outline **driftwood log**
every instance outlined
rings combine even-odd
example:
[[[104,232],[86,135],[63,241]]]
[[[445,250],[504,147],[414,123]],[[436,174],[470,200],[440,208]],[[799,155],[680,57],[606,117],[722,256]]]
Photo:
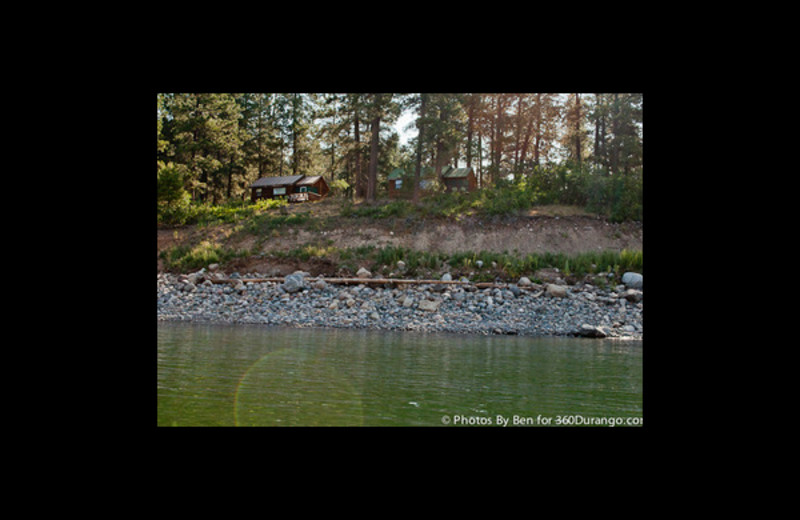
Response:
[[[329,284],[342,284],[346,285],[357,284],[377,285],[390,284],[404,284],[411,285],[434,284],[461,285],[472,285],[478,289],[493,288],[507,288],[509,284],[505,283],[482,282],[474,283],[466,281],[419,280],[409,279],[385,278],[308,278],[312,281],[321,280]],[[229,283],[235,283],[240,280],[243,283],[284,282],[284,277],[268,277],[266,278],[240,278],[210,279],[211,282],[216,284]],[[522,290],[526,287],[520,287]]]

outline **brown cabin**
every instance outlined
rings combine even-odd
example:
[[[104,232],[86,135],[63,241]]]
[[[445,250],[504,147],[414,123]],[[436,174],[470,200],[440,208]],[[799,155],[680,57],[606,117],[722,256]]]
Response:
[[[405,172],[402,168],[395,168],[387,177],[387,191],[389,199],[406,198],[410,198],[413,194],[414,174]],[[427,194],[434,189],[435,183],[435,174],[433,169],[429,167],[424,167],[421,169],[419,185],[420,191],[423,196]]]
[[[442,174],[442,182],[447,192],[456,191],[466,191],[471,192],[477,190],[477,179],[471,167],[467,168],[459,168],[451,169]]]
[[[330,190],[323,176],[314,176],[297,175],[293,176],[271,177],[263,177],[254,182],[251,186],[251,203],[261,199],[287,198],[289,202],[303,202],[311,200],[318,200],[328,194]]]

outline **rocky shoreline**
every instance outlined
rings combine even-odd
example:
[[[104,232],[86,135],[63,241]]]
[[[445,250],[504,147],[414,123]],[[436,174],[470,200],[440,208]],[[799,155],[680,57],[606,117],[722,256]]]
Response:
[[[577,336],[607,338],[642,339],[643,288],[642,276],[636,273],[624,273],[621,284],[603,288],[587,283],[568,285],[561,283],[535,284],[523,276],[517,283],[494,288],[479,289],[474,284],[454,285],[423,284],[417,285],[388,284],[375,286],[371,284],[345,285],[330,284],[301,272],[285,277],[284,282],[246,282],[242,279],[263,278],[259,273],[227,274],[203,270],[187,275],[157,273],[157,317],[159,321],[187,321],[237,324],[241,323],[304,327],[364,328],[382,330],[463,333],[468,334],[507,334],[531,336]],[[370,273],[360,271],[359,278],[370,278]]]

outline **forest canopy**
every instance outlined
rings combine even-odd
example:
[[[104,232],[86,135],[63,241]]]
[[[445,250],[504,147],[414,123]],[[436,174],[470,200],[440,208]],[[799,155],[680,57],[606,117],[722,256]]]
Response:
[[[410,93],[162,93],[157,95],[157,177],[159,209],[191,204],[220,205],[249,200],[249,185],[262,176],[323,175],[342,197],[371,203],[386,196],[386,175],[398,168],[418,177],[422,168],[434,169],[438,177],[444,167],[473,168],[479,190],[514,188],[532,202],[582,205],[618,220],[641,219],[643,162],[643,95],[632,93],[565,94],[507,93]],[[401,115],[408,123],[397,129]],[[419,200],[421,196],[415,188],[412,199]]]

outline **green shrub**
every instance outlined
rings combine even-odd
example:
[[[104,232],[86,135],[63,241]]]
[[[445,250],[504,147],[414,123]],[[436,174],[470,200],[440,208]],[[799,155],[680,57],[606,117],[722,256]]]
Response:
[[[262,199],[253,204],[238,200],[232,200],[220,205],[212,205],[191,201],[188,193],[184,192],[181,198],[158,203],[158,222],[166,225],[177,226],[192,224],[206,225],[218,223],[227,223],[238,222],[249,219],[264,212],[287,205],[286,200],[274,199]]]
[[[366,218],[379,219],[393,217],[404,217],[413,212],[413,203],[403,200],[397,200],[385,204],[373,205],[363,205],[357,209],[353,209],[351,205],[345,205],[342,209],[342,216],[364,217]]]
[[[223,263],[243,254],[238,252],[228,250],[218,245],[210,243],[209,241],[204,241],[194,247],[183,245],[177,246],[163,252],[161,256],[167,269],[185,272],[196,270],[214,263]]]

